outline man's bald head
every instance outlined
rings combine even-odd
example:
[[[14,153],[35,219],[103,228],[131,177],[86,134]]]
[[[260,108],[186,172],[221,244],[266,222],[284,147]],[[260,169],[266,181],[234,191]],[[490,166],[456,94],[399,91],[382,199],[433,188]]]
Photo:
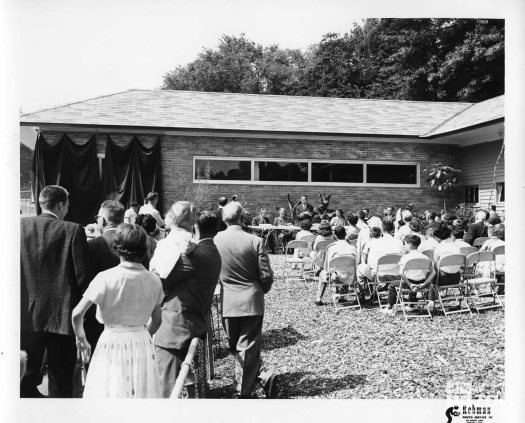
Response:
[[[166,215],[166,225],[170,227],[179,227],[190,231],[196,222],[197,218],[196,210],[193,204],[187,201],[179,201],[173,204]]]
[[[230,202],[223,208],[222,217],[224,221],[228,226],[238,224],[236,225],[240,225],[242,217],[243,209],[242,205],[238,202]]]
[[[224,207],[227,203],[228,202],[226,197],[223,196],[218,199],[218,205],[222,207]]]

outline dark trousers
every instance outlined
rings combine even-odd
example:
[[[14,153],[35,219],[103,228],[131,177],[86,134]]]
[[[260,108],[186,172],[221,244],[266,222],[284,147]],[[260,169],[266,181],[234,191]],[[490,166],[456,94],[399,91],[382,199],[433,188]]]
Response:
[[[451,274],[442,272],[440,270],[439,283],[439,287],[444,287],[450,285],[455,285],[459,283],[461,279],[461,275],[459,272]],[[437,299],[437,294],[438,290],[436,285],[432,283],[429,293],[429,300],[434,301]]]
[[[28,357],[26,373],[21,382],[20,387],[20,396],[23,398],[32,398],[41,396],[37,388],[42,382],[43,377],[42,372],[42,368],[44,353],[47,349],[48,387],[48,391],[49,397],[58,398],[71,398],[73,395],[73,377],[76,361],[76,347],[74,335],[65,335],[43,332],[21,332],[21,349],[27,352]]]
[[[222,319],[223,325],[227,335],[230,350],[235,357],[235,376],[234,389],[235,393],[241,397],[249,397],[258,381],[265,386],[269,379],[270,373],[263,370],[261,355],[261,344],[263,316],[226,317]]]
[[[394,281],[389,284],[388,298],[388,302],[389,308],[393,307],[397,301],[397,294],[396,287],[400,287],[400,282],[398,281]],[[408,300],[410,302],[415,302],[417,297],[417,293],[412,291],[409,295]],[[413,284],[418,284],[416,285],[422,284],[425,280],[418,281],[410,280],[409,281]]]
[[[187,354],[189,346],[183,349],[165,348],[156,345],[156,359],[160,374],[161,392],[161,396],[164,398],[169,398],[172,392],[181,369],[181,365]]]

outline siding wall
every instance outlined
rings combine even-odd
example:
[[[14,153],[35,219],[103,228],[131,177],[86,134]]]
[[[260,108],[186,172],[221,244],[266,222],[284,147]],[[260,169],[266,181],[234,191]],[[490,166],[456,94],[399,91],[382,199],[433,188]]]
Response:
[[[318,190],[326,195],[332,194],[330,207],[355,211],[364,206],[381,210],[390,205],[397,207],[403,206],[409,201],[413,201],[420,212],[428,209],[441,210],[443,203],[442,194],[428,187],[423,169],[438,162],[457,167],[458,147],[453,145],[424,144],[423,140],[416,143],[349,141],[350,142],[298,140],[203,137],[177,136],[164,136],[162,142],[162,163],[164,208],[168,207],[172,201],[191,198],[195,195],[198,184],[193,184],[193,156],[215,156],[256,158],[282,158],[296,159],[413,161],[420,163],[420,179],[421,183],[419,188],[384,187],[340,187],[273,185],[244,185],[209,184],[209,191],[214,203],[219,196],[230,196],[236,193],[252,212],[263,206],[273,212],[274,205],[287,207],[287,193],[297,202],[302,194],[308,195],[310,203],[315,206],[319,204]],[[132,134],[111,134],[112,139],[120,145],[124,145],[132,138]],[[73,141],[81,143],[88,140],[92,133],[67,133]],[[447,193],[447,206],[451,207],[459,202],[458,192]],[[52,144],[58,141],[62,133],[43,132],[46,140]],[[104,153],[106,140],[105,134],[98,133],[98,153]],[[139,140],[150,147],[158,136],[138,136]]]
[[[459,149],[459,167],[462,171],[461,178],[461,186],[475,185],[479,185],[479,207],[486,208],[492,203],[496,203],[496,187],[493,188],[494,170],[498,156],[502,148],[503,140],[484,143],[470,146]],[[496,167],[496,175],[495,182],[504,182],[504,155],[503,153]],[[497,208],[498,212],[505,212],[505,203],[498,203]]]

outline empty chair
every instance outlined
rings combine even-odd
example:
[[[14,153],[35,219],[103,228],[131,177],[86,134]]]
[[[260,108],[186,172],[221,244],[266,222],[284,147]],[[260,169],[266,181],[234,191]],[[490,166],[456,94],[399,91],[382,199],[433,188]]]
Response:
[[[423,251],[422,250],[422,255],[423,254],[429,258],[431,262],[434,262],[434,250],[432,249],[428,249]]]
[[[285,282],[293,280],[303,280],[306,284],[306,279],[304,273],[304,267],[306,262],[304,257],[294,257],[294,251],[297,249],[301,249],[306,250],[308,247],[308,243],[303,240],[293,240],[288,243],[284,256],[283,267],[283,275]],[[289,254],[290,250],[292,251],[292,254]]]
[[[462,276],[464,276],[466,261],[466,257],[461,254],[454,254],[442,257],[437,265],[437,270],[436,283],[432,289],[435,289],[438,300],[442,311],[447,317],[451,314],[467,312],[472,315],[472,313],[464,297],[465,286],[462,281]],[[453,275],[442,271],[441,269],[453,266],[458,266],[460,269],[457,283],[451,284],[441,285],[440,281],[449,275]],[[448,276],[452,278],[456,276]]]
[[[361,309],[361,305],[357,288],[356,269],[356,260],[354,256],[350,255],[341,255],[328,260],[326,271],[328,275],[328,282],[332,300],[335,310],[346,308],[357,308]]]
[[[503,307],[501,300],[497,297],[495,287],[497,281],[495,276],[496,270],[496,266],[495,255],[493,251],[480,251],[471,254],[466,258],[469,271],[465,273],[466,296],[469,306],[474,308],[478,314],[480,310]],[[492,302],[482,301],[487,298],[491,298]]]
[[[428,300],[427,298],[430,287],[416,291],[421,294],[421,298],[414,301],[410,301],[410,295],[413,292],[408,285],[406,281],[406,271],[422,270],[426,272],[428,277],[433,265],[432,261],[428,259],[418,258],[414,258],[407,261],[405,264],[399,288],[396,288],[397,292],[397,303],[400,305],[406,321],[407,320],[412,317],[433,318],[427,306],[425,307],[426,313],[424,314],[408,314],[406,310],[406,306],[410,306],[423,307],[428,305]],[[406,294],[407,299],[404,298]]]
[[[368,288],[372,300],[375,291],[379,304],[379,308],[383,308],[388,306],[388,285],[390,282],[395,280],[400,281],[401,277],[399,274],[399,262],[402,256],[399,254],[387,254],[378,258],[376,273],[372,281],[368,280]],[[392,271],[392,268],[397,266],[397,275],[391,275]],[[385,287],[378,291],[379,285],[384,283]],[[388,271],[388,277],[384,276],[385,271]]]
[[[486,241],[490,238],[488,237],[478,237],[480,238],[476,238],[473,242],[473,247],[475,247],[479,249],[484,243]]]

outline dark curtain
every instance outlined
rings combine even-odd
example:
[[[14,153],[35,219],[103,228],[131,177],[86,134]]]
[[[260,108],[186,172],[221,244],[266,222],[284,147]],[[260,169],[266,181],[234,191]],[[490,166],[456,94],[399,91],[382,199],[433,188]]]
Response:
[[[57,144],[53,145],[48,144],[43,135],[39,133],[37,139],[33,156],[31,178],[37,213],[42,213],[37,200],[42,189],[48,185],[60,185],[68,190],[70,206],[65,220],[71,221],[85,225],[94,221],[94,216],[97,212],[100,205],[102,191],[101,190],[95,135],[91,137],[87,143],[81,145],[74,143],[65,133]]]
[[[103,170],[103,191],[105,199],[119,200],[127,209],[133,201],[142,204],[147,192],[154,191],[159,192],[159,200],[157,204],[157,210],[162,211],[160,149],[161,144],[160,137],[152,147],[144,147],[135,136],[129,144],[123,147],[116,145],[108,134],[107,138],[106,151]]]

